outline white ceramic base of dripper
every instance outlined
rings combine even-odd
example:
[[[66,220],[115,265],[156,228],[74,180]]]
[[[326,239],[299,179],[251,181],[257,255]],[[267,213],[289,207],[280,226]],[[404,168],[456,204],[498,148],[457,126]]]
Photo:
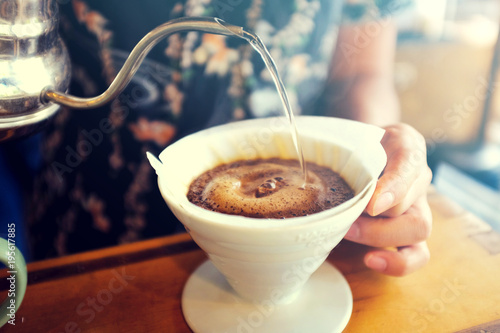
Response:
[[[187,323],[195,333],[222,332],[248,333],[281,332],[304,332],[327,333],[341,332],[347,324],[352,313],[353,299],[349,285],[340,272],[328,262],[323,263],[312,275],[297,298],[292,303],[283,305],[276,305],[271,301],[256,303],[250,302],[237,296],[224,277],[213,265],[210,261],[206,261],[192,274],[185,285],[182,297],[182,310]]]

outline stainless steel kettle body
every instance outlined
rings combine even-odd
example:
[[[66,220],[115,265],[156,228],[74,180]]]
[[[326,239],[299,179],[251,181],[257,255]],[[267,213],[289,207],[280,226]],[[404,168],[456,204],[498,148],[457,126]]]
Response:
[[[51,103],[47,104],[42,102],[40,96],[42,89],[49,87],[58,91],[67,91],[70,79],[70,61],[65,46],[58,33],[58,8],[56,0],[1,0],[0,5],[0,142],[6,140],[29,134],[45,124],[59,110],[59,105]]]

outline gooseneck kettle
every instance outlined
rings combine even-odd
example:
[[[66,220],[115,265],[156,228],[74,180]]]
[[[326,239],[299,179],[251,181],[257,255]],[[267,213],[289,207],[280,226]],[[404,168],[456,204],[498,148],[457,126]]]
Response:
[[[58,32],[58,5],[56,0],[1,0],[0,5],[0,142],[30,134],[45,125],[57,112],[62,105],[80,109],[89,109],[103,105],[119,95],[131,80],[148,52],[163,38],[171,34],[183,31],[199,31],[216,34],[238,36],[243,38],[247,35],[252,36],[241,27],[228,24],[216,18],[199,17],[183,18],[169,21],[152,30],[141,39],[132,51],[108,89],[98,96],[89,98],[80,98],[66,93],[70,82],[71,65],[67,50]]]

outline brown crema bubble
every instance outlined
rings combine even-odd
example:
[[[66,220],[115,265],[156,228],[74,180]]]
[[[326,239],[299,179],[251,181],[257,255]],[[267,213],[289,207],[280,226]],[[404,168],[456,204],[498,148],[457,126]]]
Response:
[[[336,206],[354,197],[353,191],[340,175],[329,168],[312,163],[307,163],[308,177],[305,187],[301,168],[298,161],[276,158],[270,159],[242,160],[218,166],[202,174],[191,183],[187,196],[189,201],[206,209],[223,213],[256,218],[286,218],[310,215]]]

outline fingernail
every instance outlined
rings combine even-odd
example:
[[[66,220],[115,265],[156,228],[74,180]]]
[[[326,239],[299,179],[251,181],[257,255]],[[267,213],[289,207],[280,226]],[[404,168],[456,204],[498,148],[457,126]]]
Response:
[[[383,258],[378,256],[372,255],[366,259],[366,266],[367,266],[372,269],[377,271],[382,272],[387,268],[387,261]]]
[[[374,216],[378,215],[386,210],[391,206],[394,201],[394,197],[393,193],[389,192],[385,192],[377,197],[373,210],[372,216]]]
[[[351,240],[354,240],[359,238],[359,233],[360,233],[358,224],[357,223],[353,223],[347,233],[345,237],[346,237]]]

